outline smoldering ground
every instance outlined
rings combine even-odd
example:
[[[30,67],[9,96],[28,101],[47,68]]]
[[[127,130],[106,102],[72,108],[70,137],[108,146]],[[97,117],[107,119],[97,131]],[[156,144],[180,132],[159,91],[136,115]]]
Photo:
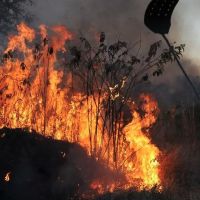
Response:
[[[0,130],[0,147],[1,151],[0,162],[0,175],[1,179],[0,184],[0,198],[3,199],[51,199],[72,199],[70,198],[79,199],[84,194],[85,196],[95,194],[95,191],[91,191],[90,185],[92,182],[97,180],[103,183],[107,184],[110,182],[118,180],[123,180],[123,176],[112,172],[102,164],[91,157],[89,157],[84,149],[78,145],[66,142],[52,140],[36,134],[35,133],[29,134],[26,130],[18,129],[13,130],[5,128]],[[5,177],[9,173],[9,181],[5,181]]]

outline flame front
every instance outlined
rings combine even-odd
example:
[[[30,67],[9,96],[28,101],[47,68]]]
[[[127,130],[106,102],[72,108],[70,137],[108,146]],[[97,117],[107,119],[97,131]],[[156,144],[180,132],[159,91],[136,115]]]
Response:
[[[99,95],[99,93],[88,95],[81,91],[76,91],[72,92],[72,87],[74,83],[73,77],[71,71],[65,71],[65,66],[60,62],[58,54],[66,53],[65,43],[72,39],[72,35],[64,26],[58,26],[51,28],[51,37],[47,38],[47,29],[44,25],[40,26],[40,34],[41,38],[38,45],[33,45],[34,40],[38,40],[36,32],[25,24],[21,23],[17,28],[19,34],[9,37],[8,46],[4,52],[3,63],[0,67],[0,127],[19,128],[27,128],[34,130],[48,137],[52,137],[59,140],[64,140],[78,143],[87,150],[88,154],[105,163],[111,170],[120,171],[126,178],[126,183],[111,183],[105,186],[100,180],[96,180],[91,184],[91,188],[96,189],[101,193],[119,188],[127,189],[133,187],[139,190],[146,189],[150,189],[161,184],[159,176],[159,165],[158,158],[160,153],[158,148],[151,142],[149,130],[152,125],[156,122],[157,116],[159,110],[156,101],[151,97],[147,95],[141,95],[142,104],[141,108],[144,113],[141,117],[136,105],[133,101],[129,101],[129,108],[132,114],[132,120],[127,124],[122,120],[123,116],[119,117],[114,125],[109,123],[108,114],[103,105],[109,94]],[[120,94],[116,95],[116,99]],[[114,101],[113,97],[110,101]]]
[[[126,126],[124,130],[126,138],[129,143],[129,147],[128,152],[133,152],[130,159],[125,163],[126,169],[132,182],[137,179],[142,179],[143,184],[140,189],[143,189],[144,186],[151,188],[156,185],[160,185],[159,172],[159,164],[157,159],[159,155],[159,150],[156,146],[152,144],[147,132],[146,134],[142,130],[146,127],[148,132],[149,127],[156,122],[155,112],[157,112],[157,103],[153,101],[150,96],[146,96],[142,95],[141,98],[146,101],[143,105],[143,109],[145,112],[144,118],[141,118],[137,112],[133,110],[133,120]]]

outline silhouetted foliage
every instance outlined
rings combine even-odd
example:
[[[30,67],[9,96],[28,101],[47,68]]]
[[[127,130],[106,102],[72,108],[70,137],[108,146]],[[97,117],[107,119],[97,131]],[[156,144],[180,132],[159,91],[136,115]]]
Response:
[[[109,90],[110,88],[114,88],[118,86],[123,82],[123,87],[118,87],[121,98],[132,88],[139,83],[145,82],[149,80],[153,77],[157,77],[163,74],[165,65],[168,63],[176,61],[172,52],[173,50],[180,60],[185,47],[184,43],[180,45],[173,44],[171,49],[165,49],[162,45],[162,41],[157,41],[151,45],[147,54],[139,57],[138,55],[133,55],[133,51],[129,47],[129,43],[122,41],[118,41],[112,44],[106,44],[106,36],[104,32],[101,32],[99,39],[99,46],[93,47],[87,39],[83,37],[80,38],[80,46],[71,46],[70,49],[71,61],[66,65],[72,70],[74,75],[82,78],[83,83],[87,83],[91,76],[90,72],[92,72],[92,76],[92,80],[96,80],[94,85],[90,80],[91,91],[95,91],[96,89]]]
[[[96,124],[98,127],[99,118],[102,118],[105,124],[109,124],[109,137],[113,137],[116,140],[122,132],[120,128],[116,128],[123,115],[124,116],[129,116],[123,114],[128,106],[131,99],[133,98],[134,90],[138,85],[152,80],[153,77],[158,77],[163,74],[166,64],[175,61],[172,51],[175,51],[179,59],[181,58],[185,45],[182,44],[178,46],[174,44],[171,49],[166,49],[162,47],[162,41],[157,41],[151,45],[146,55],[138,56],[141,52],[135,55],[133,49],[130,49],[129,44],[123,41],[117,41],[111,44],[106,43],[106,34],[101,31],[98,42],[98,46],[93,45],[85,38],[81,36],[79,45],[71,45],[69,53],[71,58],[67,60],[66,69],[70,71],[74,80],[71,87],[73,91],[71,92],[82,91],[87,97],[92,96],[97,108],[97,113]],[[114,156],[113,160],[116,161],[118,148],[117,143],[112,150],[114,152]],[[98,113],[100,108],[103,108],[105,112],[100,117]],[[130,119],[130,117],[124,120],[124,126]],[[89,115],[87,120],[92,120]],[[104,99],[102,104],[101,100],[102,96]],[[105,134],[103,129],[101,135]],[[79,80],[77,85],[76,80]],[[94,147],[97,144],[93,144]]]

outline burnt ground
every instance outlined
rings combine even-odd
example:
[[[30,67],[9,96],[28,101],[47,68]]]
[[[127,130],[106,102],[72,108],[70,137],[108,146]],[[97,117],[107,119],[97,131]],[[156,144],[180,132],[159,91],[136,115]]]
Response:
[[[138,192],[133,190],[127,191],[117,191],[98,196],[96,192],[91,190],[89,186],[93,180],[102,178],[104,180],[114,175],[100,163],[88,156],[84,149],[79,146],[79,145],[61,141],[57,141],[47,138],[35,133],[30,133],[26,130],[18,129],[13,130],[4,128],[0,130],[0,200],[64,200],[85,199],[108,200],[175,200],[184,199],[199,200],[200,198],[199,181],[199,168],[200,160],[198,151],[199,147],[192,153],[196,164],[190,163],[190,167],[185,168],[185,164],[186,162],[188,167],[188,160],[183,160],[184,156],[178,153],[175,158],[175,154],[167,156],[175,159],[167,158],[175,163],[179,159],[179,164],[169,168],[164,176],[166,180],[173,176],[179,183],[182,178],[185,183],[185,177],[190,177],[189,181],[193,182],[193,186],[180,184],[169,182],[169,183],[174,186],[173,195],[170,191],[160,193],[155,190]],[[10,173],[10,180],[6,182],[5,178],[7,173]],[[175,194],[174,192],[178,188],[180,194]],[[180,152],[185,152],[181,148]],[[196,174],[191,175],[191,171]]]
[[[72,144],[67,142],[57,141],[44,137],[35,133],[30,133],[25,130],[19,129],[12,130],[10,129],[2,129],[0,132],[0,200],[49,200],[54,199],[58,200],[71,199],[78,199],[83,194],[90,192],[89,186],[91,182],[99,177],[108,176],[109,171],[103,174],[107,169],[99,163],[90,157],[88,157],[86,151],[76,144]],[[10,181],[6,182],[5,179],[7,173],[10,173]]]

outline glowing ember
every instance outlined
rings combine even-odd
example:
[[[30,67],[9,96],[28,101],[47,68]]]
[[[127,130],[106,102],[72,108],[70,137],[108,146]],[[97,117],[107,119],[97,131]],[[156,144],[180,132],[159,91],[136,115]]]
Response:
[[[8,172],[5,177],[4,179],[7,183],[8,181],[9,183],[10,179],[11,172]]]
[[[104,183],[99,182],[101,181],[96,180],[95,181],[91,183],[90,188],[91,186],[91,189],[95,190],[100,194],[102,194],[106,191],[113,192],[115,189],[116,185],[114,183],[106,186],[104,186]]]
[[[139,190],[146,189],[150,189],[157,185],[161,184],[159,177],[159,166],[158,157],[160,153],[158,148],[151,142],[149,129],[156,121],[159,110],[156,101],[151,97],[147,95],[141,95],[142,106],[140,108],[144,114],[140,114],[135,103],[130,100],[128,105],[132,115],[132,119],[128,124],[123,121],[123,116],[116,119],[114,125],[109,123],[109,119],[113,117],[108,114],[108,110],[103,105],[110,98],[111,103],[121,96],[117,91],[118,88],[123,88],[125,84],[125,80],[119,85],[109,88],[111,94],[107,93],[99,95],[98,91],[90,95],[86,95],[86,93],[81,91],[72,91],[74,82],[71,71],[64,73],[64,65],[60,62],[57,55],[66,52],[65,43],[72,39],[72,35],[64,26],[58,26],[51,28],[51,35],[47,37],[48,30],[44,25],[40,26],[40,35],[42,39],[38,45],[32,45],[38,36],[34,30],[23,23],[17,26],[18,34],[9,38],[8,46],[4,53],[3,63],[0,67],[0,127],[19,128],[28,128],[49,137],[53,137],[54,139],[65,140],[78,143],[87,150],[88,154],[105,163],[111,169],[123,173],[126,178],[126,183],[113,183],[106,185],[101,181],[96,180],[91,184],[91,188],[96,190],[100,193],[107,191],[114,191],[116,188],[127,189],[133,186]],[[9,181],[10,172],[4,180]],[[65,153],[61,153],[65,157]]]

